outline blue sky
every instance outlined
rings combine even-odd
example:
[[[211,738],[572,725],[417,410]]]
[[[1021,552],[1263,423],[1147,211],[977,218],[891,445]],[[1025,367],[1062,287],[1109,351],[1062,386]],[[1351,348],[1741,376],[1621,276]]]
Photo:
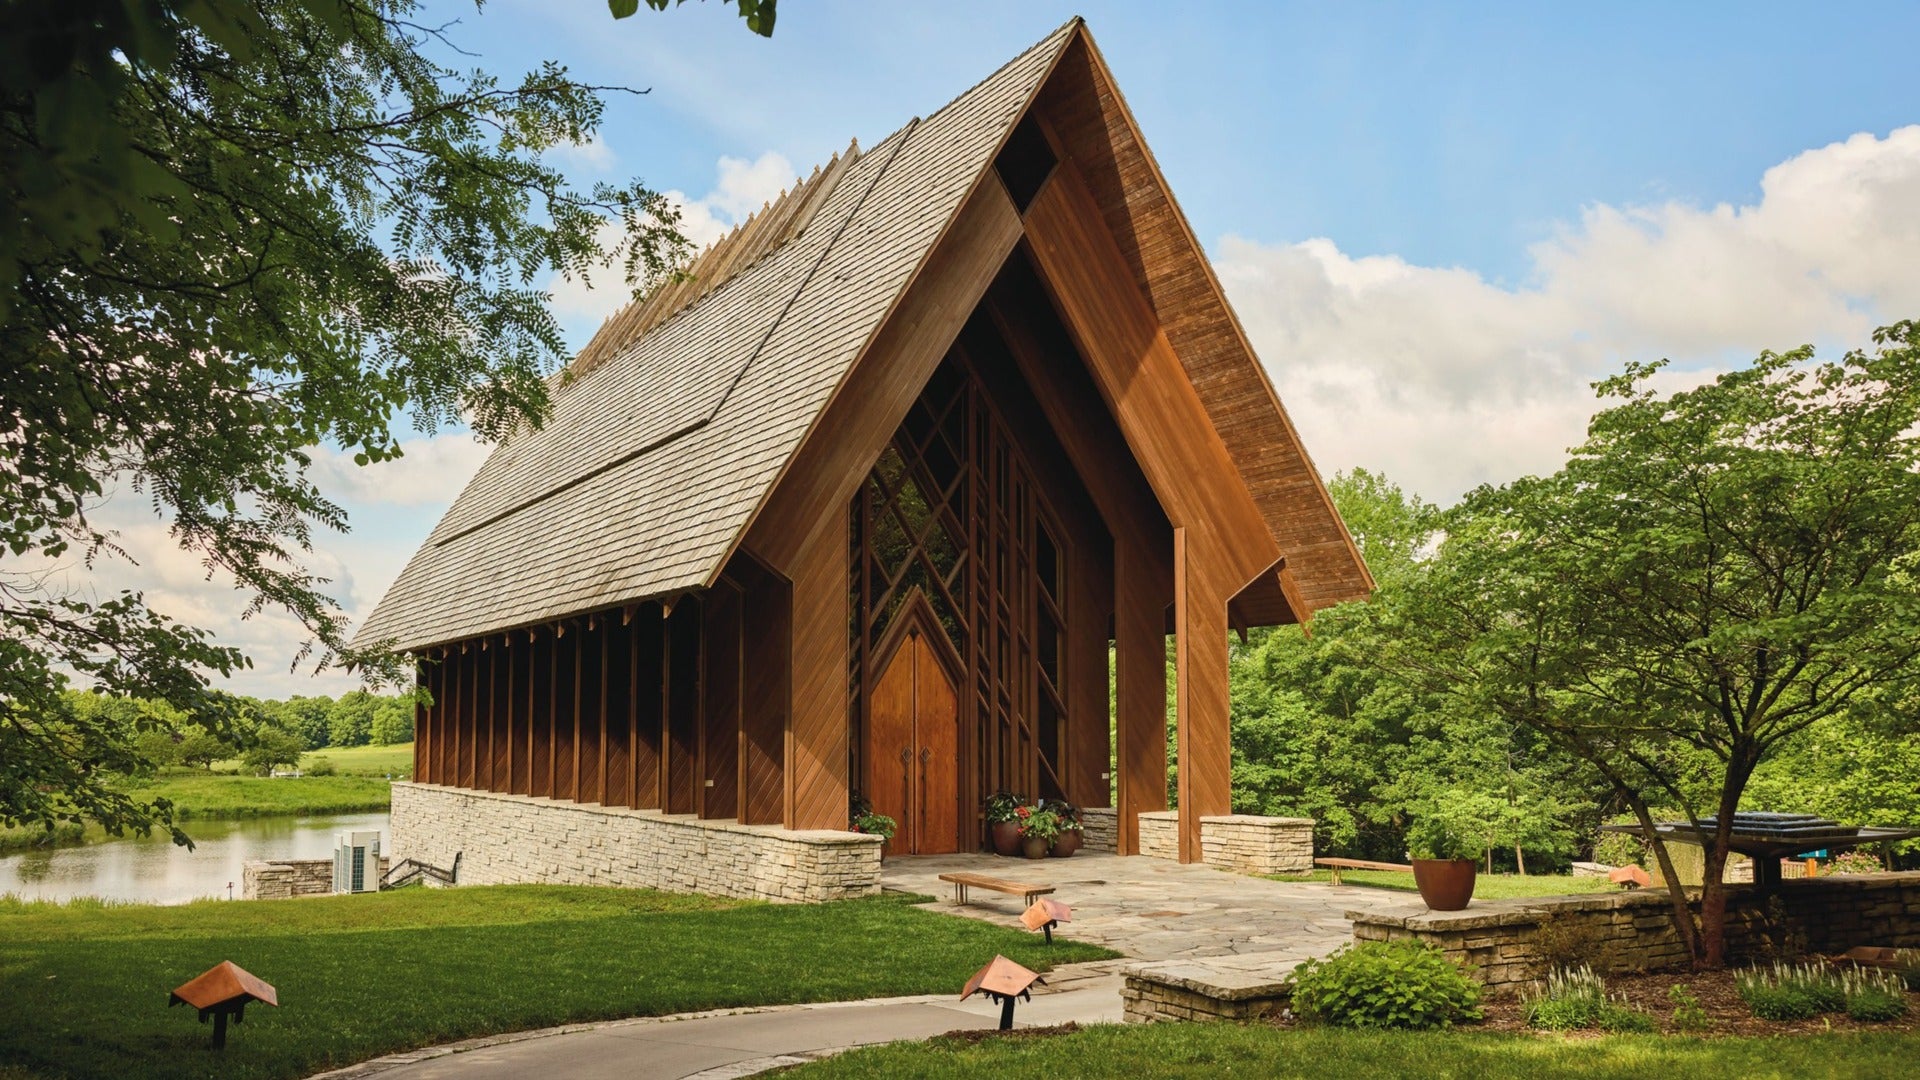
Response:
[[[590,81],[652,88],[647,98],[614,98],[604,131],[619,171],[664,189],[703,191],[720,155],[752,158],[773,149],[801,168],[823,160],[855,135],[870,143],[915,115],[930,111],[1076,12],[1085,16],[1198,234],[1207,241],[1229,232],[1277,243],[1324,235],[1353,255],[1395,254],[1422,265],[1466,265],[1502,283],[1526,280],[1526,247],[1587,204],[1677,199],[1706,204],[1752,199],[1762,170],[1798,152],[1863,131],[1882,133],[1920,118],[1912,43],[1920,33],[1920,4],[1696,4],[1522,5],[1206,3],[861,3],[788,0],[771,41],[746,33],[730,8],[711,0],[613,23],[595,0],[494,0],[477,16],[446,0],[429,7],[462,15],[454,38],[493,70],[520,70],[551,56]]]
[[[1765,348],[1863,346],[1872,327],[1920,312],[1920,79],[1913,74],[1920,4],[1541,5],[894,3],[786,0],[773,40],[756,37],[715,0],[613,22],[600,0],[493,0],[477,15],[466,0],[429,0],[421,17],[478,57],[448,59],[511,79],[551,58],[585,81],[651,89],[647,96],[611,95],[601,141],[557,157],[580,182],[638,177],[682,202],[689,234],[708,239],[856,135],[868,146],[914,116],[929,113],[1079,11],[1088,23],[1317,466],[1326,474],[1363,465],[1445,504],[1474,485],[1555,469],[1596,406],[1590,384],[1631,360],[1674,359],[1665,387],[1701,381]],[[313,471],[355,521],[352,534],[319,536],[311,562],[352,617],[364,617],[488,451],[460,431],[408,442],[404,460],[363,470],[323,449]],[[241,599],[170,542],[137,496],[111,507],[138,565],[101,564],[93,587],[144,589],[154,604],[247,650],[258,667],[233,687],[274,696],[350,689],[351,676],[287,673],[303,634],[283,615],[240,619]],[[620,304],[624,290],[554,282],[555,308],[576,347]]]

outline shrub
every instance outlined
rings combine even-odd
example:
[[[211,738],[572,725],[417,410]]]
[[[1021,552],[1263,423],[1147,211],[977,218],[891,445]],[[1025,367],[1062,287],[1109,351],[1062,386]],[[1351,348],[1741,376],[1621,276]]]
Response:
[[[1851,1019],[1866,1022],[1884,1022],[1898,1019],[1906,1015],[1908,1008],[1904,982],[1899,975],[1888,972],[1857,969],[1842,975],[1840,980],[1845,992],[1845,1011]]]
[[[332,776],[337,774],[338,770],[336,764],[327,756],[316,756],[309,761],[302,771],[306,776]]]
[[[1781,1021],[1804,1019],[1826,1012],[1841,1012],[1847,1007],[1847,993],[1841,977],[1823,966],[1775,964],[1770,970],[1747,972],[1736,977],[1736,988],[1754,1016],[1763,1019]]]
[[[1311,960],[1299,966],[1294,973],[1292,999],[1295,1010],[1303,1017],[1339,1027],[1429,1029],[1481,1018],[1479,985],[1435,947],[1418,941],[1370,942],[1344,948],[1324,960]]]
[[[1824,874],[1864,874],[1881,872],[1886,869],[1880,858],[1866,851],[1855,850],[1840,853],[1827,860],[1821,871]]]
[[[1693,1033],[1707,1030],[1711,1025],[1711,1019],[1689,987],[1684,984],[1676,984],[1669,988],[1668,997],[1675,1007],[1671,1020],[1672,1026],[1676,1032]]]
[[[1523,1006],[1523,1015],[1529,1027],[1559,1031],[1596,1028],[1615,1033],[1641,1033],[1654,1031],[1655,1026],[1651,1017],[1627,1004],[1624,999],[1607,997],[1603,980],[1587,966],[1551,971],[1543,989],[1528,997]]]

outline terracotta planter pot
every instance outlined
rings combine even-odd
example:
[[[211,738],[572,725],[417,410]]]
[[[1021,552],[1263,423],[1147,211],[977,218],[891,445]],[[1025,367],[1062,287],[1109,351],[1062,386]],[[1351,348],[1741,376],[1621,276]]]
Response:
[[[1081,832],[1077,830],[1066,830],[1061,832],[1050,849],[1050,856],[1055,857],[1069,857],[1082,847],[1083,840]]]
[[[1047,841],[1039,837],[1027,837],[1022,839],[1021,850],[1025,857],[1029,859],[1041,859],[1047,856],[1050,846]]]
[[[1021,854],[1021,841],[1018,822],[1007,821],[994,823],[990,827],[992,847],[996,854],[1002,856],[1015,856]]]
[[[1430,909],[1438,911],[1457,911],[1466,909],[1471,901],[1477,872],[1477,862],[1470,859],[1412,859],[1414,878],[1422,899]]]

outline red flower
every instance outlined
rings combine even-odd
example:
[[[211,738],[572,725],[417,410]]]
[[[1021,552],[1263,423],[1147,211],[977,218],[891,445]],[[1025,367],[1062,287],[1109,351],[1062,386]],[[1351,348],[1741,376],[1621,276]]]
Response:
[[[1022,818],[1026,818],[1031,816],[1031,808],[1024,806],[1022,806],[1017,809],[1018,816]]]

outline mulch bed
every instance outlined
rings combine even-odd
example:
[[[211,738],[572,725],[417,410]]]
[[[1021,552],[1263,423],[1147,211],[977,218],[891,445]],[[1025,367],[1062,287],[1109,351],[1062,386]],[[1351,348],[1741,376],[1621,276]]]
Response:
[[[1843,1013],[1827,1014],[1800,1021],[1768,1021],[1753,1017],[1736,991],[1734,970],[1706,972],[1670,972],[1610,976],[1605,979],[1608,994],[1624,996],[1632,1006],[1651,1015],[1662,1033],[1674,1033],[1672,1019],[1675,1007],[1668,995],[1671,987],[1684,984],[1696,997],[1712,1023],[1706,1031],[1691,1033],[1710,1036],[1751,1036],[1824,1034],[1830,1032],[1920,1032],[1920,993],[1908,993],[1909,1009],[1905,1017],[1891,1022],[1869,1023],[1855,1021]],[[1522,1016],[1522,1002],[1515,996],[1507,996],[1482,1002],[1487,1018],[1471,1030],[1529,1031]],[[1559,1033],[1571,1036],[1598,1036],[1604,1034],[1595,1030]]]

